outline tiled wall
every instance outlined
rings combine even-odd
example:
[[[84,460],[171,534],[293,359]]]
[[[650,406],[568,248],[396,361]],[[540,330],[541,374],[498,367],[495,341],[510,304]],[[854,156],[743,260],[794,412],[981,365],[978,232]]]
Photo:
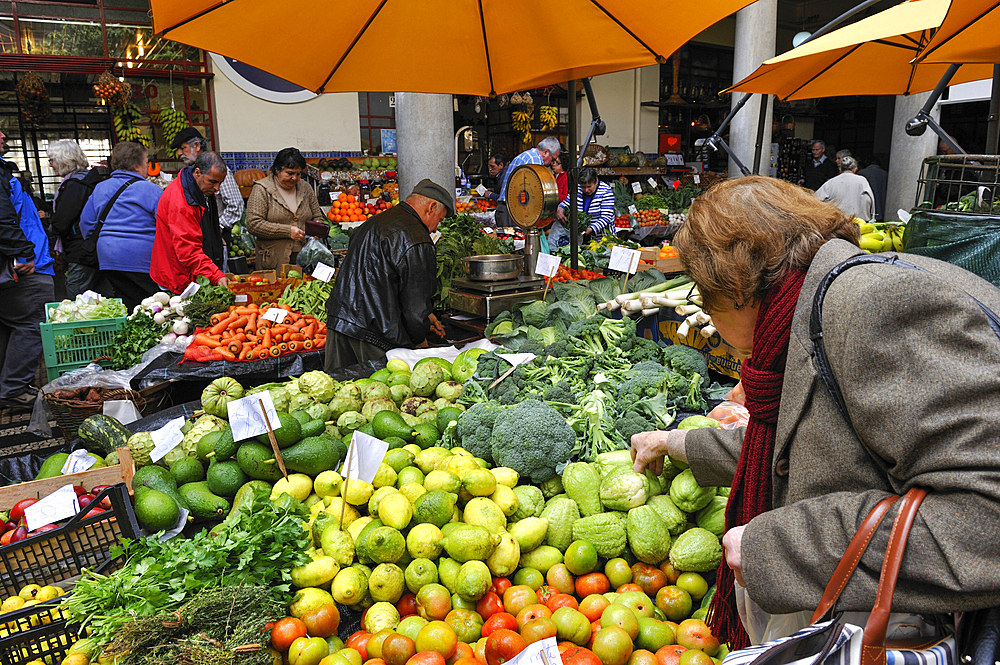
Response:
[[[277,153],[273,152],[221,152],[220,155],[227,164],[234,170],[257,168],[265,170],[270,168]],[[308,152],[302,153],[306,159],[317,158],[362,157],[362,152]]]

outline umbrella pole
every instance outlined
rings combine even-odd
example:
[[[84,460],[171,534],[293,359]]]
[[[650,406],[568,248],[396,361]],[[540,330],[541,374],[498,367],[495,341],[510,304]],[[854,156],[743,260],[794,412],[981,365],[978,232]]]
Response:
[[[760,105],[759,112],[757,134],[755,149],[753,172],[759,175],[761,168],[761,161],[764,139],[766,115],[770,101],[770,95],[763,95]]]
[[[576,93],[576,80],[572,80],[567,83],[568,103],[568,121],[569,125],[567,143],[569,169],[567,178],[567,182],[570,200],[569,210],[570,252],[571,267],[574,271],[579,269],[579,240],[577,234],[577,186],[579,171],[577,164],[578,116]]]
[[[930,111],[937,102],[960,67],[960,64],[951,64],[917,115],[906,123],[905,132],[911,136],[922,136],[929,126],[956,154],[967,154],[948,133],[943,130],[933,119],[930,115]]]
[[[704,140],[704,144],[714,150],[722,149],[737,165],[743,175],[747,176],[752,174],[736,155],[721,136],[722,133],[736,115],[750,99],[754,93],[746,93],[733,108],[724,120],[710,137]]]
[[[996,155],[1000,153],[1000,119],[1000,65],[994,65],[994,70],[992,84],[992,89],[987,128],[986,154]]]

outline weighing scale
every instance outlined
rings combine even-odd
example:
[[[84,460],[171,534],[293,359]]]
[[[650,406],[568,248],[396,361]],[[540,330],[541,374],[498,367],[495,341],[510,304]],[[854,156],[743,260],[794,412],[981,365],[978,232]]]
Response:
[[[449,297],[450,306],[456,310],[484,318],[489,322],[502,312],[511,310],[515,303],[541,299],[544,292],[545,281],[534,273],[540,246],[541,230],[537,227],[550,221],[554,215],[558,204],[558,189],[553,175],[549,169],[541,165],[524,165],[514,170],[509,179],[506,191],[506,200],[512,221],[526,231],[524,254],[524,270],[518,278],[490,281],[463,278],[453,280]]]

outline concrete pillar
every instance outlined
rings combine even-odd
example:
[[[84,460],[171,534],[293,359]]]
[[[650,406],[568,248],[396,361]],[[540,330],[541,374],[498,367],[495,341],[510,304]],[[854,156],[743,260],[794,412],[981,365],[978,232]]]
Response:
[[[736,18],[734,53],[734,83],[738,82],[756,70],[762,62],[776,55],[777,0],[756,0],[758,1],[738,12]],[[730,146],[743,164],[752,170],[762,95],[755,94],[735,117],[730,126]],[[772,118],[772,108],[769,104],[766,112],[760,174],[768,175]],[[738,177],[742,174],[731,158],[728,169],[729,177]],[[741,99],[744,93],[732,93],[733,107]]]
[[[915,95],[896,97],[893,119],[890,161],[888,174],[887,193],[885,216],[886,221],[897,220],[897,210],[902,209],[908,211],[914,206],[918,179],[923,159],[937,153],[938,136],[929,129],[921,136],[909,136],[905,131],[906,122],[915,116],[925,103],[930,93],[923,93]],[[936,121],[939,117],[939,110],[936,106],[931,114]]]
[[[428,178],[454,194],[455,187],[454,140],[454,116],[453,97],[449,94],[397,93],[395,95],[399,193],[401,199],[405,199],[420,180]]]

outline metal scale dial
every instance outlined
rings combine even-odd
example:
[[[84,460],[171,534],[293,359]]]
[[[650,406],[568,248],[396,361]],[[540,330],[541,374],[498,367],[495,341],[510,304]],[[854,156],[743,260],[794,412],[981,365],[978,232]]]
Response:
[[[558,206],[558,188],[554,176],[549,168],[542,165],[531,164],[521,166],[514,170],[508,180],[505,197],[511,220],[526,231],[526,237],[524,249],[524,275],[533,277],[540,246],[541,230],[537,227],[548,223],[554,216]]]

